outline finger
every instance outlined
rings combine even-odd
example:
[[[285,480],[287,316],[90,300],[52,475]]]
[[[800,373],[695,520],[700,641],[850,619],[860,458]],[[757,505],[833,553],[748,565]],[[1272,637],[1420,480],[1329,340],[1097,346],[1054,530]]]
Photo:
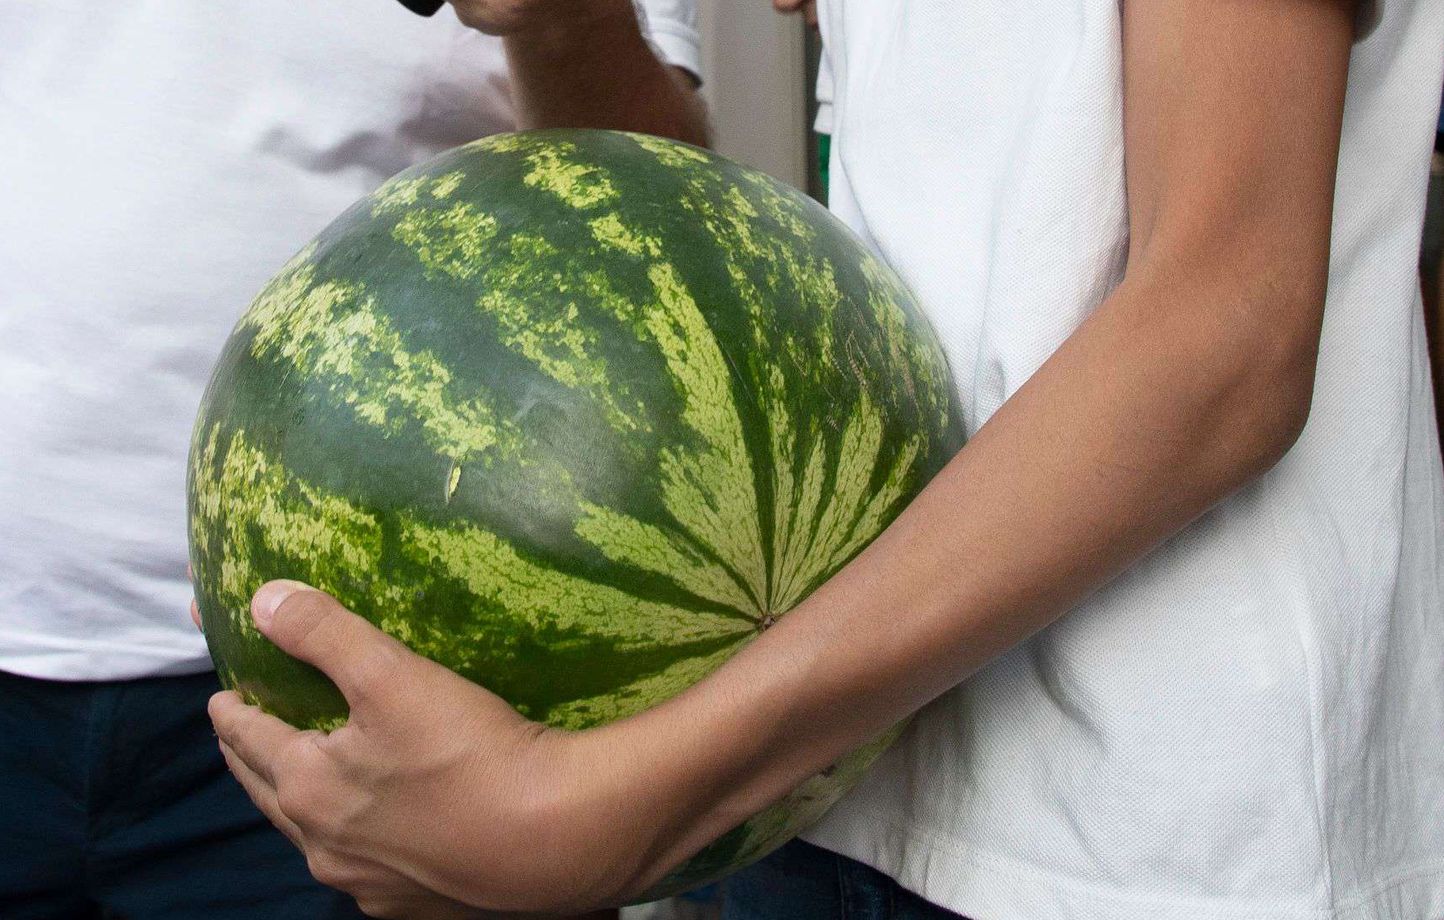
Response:
[[[347,610],[330,595],[295,581],[274,581],[262,586],[253,599],[253,617],[259,630],[285,652],[318,668],[333,680],[354,709],[369,702],[377,689],[384,691],[399,685],[399,673],[409,659],[418,657],[403,645],[362,618]]]
[[[197,629],[204,633],[204,628],[201,619],[197,603],[193,596],[190,602],[189,609],[190,616]]]
[[[274,786],[247,765],[223,740],[219,746],[228,768],[263,815],[299,849],[304,852],[304,837],[298,826],[281,810]]]
[[[231,691],[223,691],[212,696],[209,702],[208,711],[219,738],[252,770],[274,787],[277,768],[301,733],[286,723],[242,701],[238,694]]]
[[[526,914],[479,912],[475,909],[418,887],[415,893],[398,894],[387,891],[377,894],[368,893],[357,898],[357,905],[366,916],[386,920],[390,918],[409,920],[594,920],[598,917],[610,919],[616,916],[615,912],[581,918],[542,917],[533,913]]]

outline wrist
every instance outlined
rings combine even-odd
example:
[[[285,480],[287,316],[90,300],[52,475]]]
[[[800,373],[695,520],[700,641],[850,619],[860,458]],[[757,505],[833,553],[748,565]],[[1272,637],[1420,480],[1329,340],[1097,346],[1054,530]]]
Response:
[[[567,916],[630,900],[656,881],[645,858],[653,851],[658,831],[656,815],[664,809],[657,785],[646,773],[634,747],[639,741],[631,733],[614,731],[619,724],[581,731],[547,730],[538,736],[538,757],[532,772],[540,781],[536,789],[539,799],[531,808],[532,816],[545,830],[538,839],[538,847],[549,854],[554,887],[580,896],[576,903],[556,903],[549,908]]]
[[[653,881],[701,848],[765,809],[831,762],[815,739],[796,729],[801,725],[816,726],[820,720],[808,713],[812,701],[799,683],[801,676],[794,667],[808,651],[788,641],[769,643],[770,636],[758,640],[708,678],[655,708],[604,728],[625,774],[622,790],[646,789],[647,851],[654,854],[654,863],[643,868]]]

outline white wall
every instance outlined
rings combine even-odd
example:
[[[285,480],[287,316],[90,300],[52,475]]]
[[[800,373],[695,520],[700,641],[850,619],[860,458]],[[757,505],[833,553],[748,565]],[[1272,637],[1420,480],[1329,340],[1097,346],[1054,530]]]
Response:
[[[703,94],[709,104],[716,148],[725,155],[759,168],[802,189],[807,189],[807,112],[805,47],[801,16],[779,16],[767,0],[699,0],[699,25],[703,42]]]

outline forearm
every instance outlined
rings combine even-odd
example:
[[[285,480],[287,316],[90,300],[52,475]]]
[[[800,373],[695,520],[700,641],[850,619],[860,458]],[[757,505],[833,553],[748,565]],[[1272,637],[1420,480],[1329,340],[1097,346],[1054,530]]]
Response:
[[[687,75],[659,60],[641,30],[630,0],[597,0],[587,15],[552,17],[536,26],[506,34],[505,40],[518,122],[520,128],[569,127],[609,128],[659,134],[705,146],[707,139],[705,113]]]
[[[1126,285],[1009,401],[890,528],[849,566],[707,681],[642,718],[677,743],[647,769],[665,787],[670,770],[687,820],[670,843],[678,857],[760,809],[852,748],[874,737],[1053,619],[1275,460],[1296,434],[1306,407],[1311,351],[1285,347],[1261,355],[1247,339],[1266,330],[1201,326],[1192,310],[1159,310],[1155,304],[1167,284]],[[706,737],[705,748],[686,739]]]
[[[991,419],[891,527],[846,568],[709,678],[657,709],[607,728],[631,776],[646,776],[665,805],[650,840],[663,866],[695,849],[973,673],[991,658],[1043,627],[1279,458],[1299,433],[1308,414],[1327,280],[1332,194],[1353,23],[1351,3],[1276,2],[1247,4],[1185,3],[1130,7],[1125,14],[1125,118],[1130,255],[1124,282]]]

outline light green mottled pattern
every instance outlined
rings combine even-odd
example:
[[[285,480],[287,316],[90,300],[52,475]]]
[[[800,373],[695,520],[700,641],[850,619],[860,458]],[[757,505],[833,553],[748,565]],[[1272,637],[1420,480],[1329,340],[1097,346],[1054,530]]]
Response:
[[[895,514],[902,499],[907,493],[914,475],[914,465],[923,441],[922,437],[912,436],[905,442],[883,482],[866,501],[846,538],[829,548],[817,548],[820,553],[830,548],[832,554],[817,566],[820,572],[829,571],[843,563],[881,532],[886,521]]]
[[[470,203],[458,202],[445,209],[418,209],[408,211],[393,228],[393,234],[397,240],[413,249],[422,263],[430,270],[441,272],[455,279],[469,279],[478,272],[482,264],[486,246],[496,234],[497,224],[493,217],[479,212]]]
[[[698,149],[661,138],[643,134],[634,134],[630,137],[640,147],[654,154],[660,163],[671,168],[679,168],[707,164],[709,160],[709,155]]]
[[[756,617],[756,604],[725,567],[710,559],[682,537],[667,529],[642,522],[612,510],[584,502],[576,531],[578,536],[597,548],[612,561],[668,576],[682,587],[699,597],[733,609],[746,616]]]
[[[556,144],[537,148],[526,157],[531,169],[523,181],[528,185],[544,188],[576,209],[587,209],[615,198],[616,190],[601,168],[573,159],[569,155],[575,153],[575,147],[565,144]]]
[[[831,489],[820,515],[815,519],[809,549],[804,558],[808,567],[824,571],[837,550],[845,544],[869,497],[868,487],[877,463],[882,441],[882,420],[873,403],[865,396],[853,410],[838,447]],[[804,571],[795,576],[795,587],[804,586],[810,573]]]
[[[405,519],[402,538],[408,552],[466,586],[474,596],[505,610],[508,616],[538,629],[605,639],[622,648],[709,639],[744,632],[748,626],[736,618],[710,612],[689,610],[637,598],[610,586],[587,581],[527,559],[508,543],[473,524],[441,527]]]
[[[794,368],[804,368],[818,384],[836,371],[834,320],[843,298],[830,263],[808,255],[807,244],[815,235],[796,201],[777,192],[767,182],[754,178],[748,196],[735,186],[722,188],[704,176],[682,204],[699,216],[717,240],[736,294],[751,318],[754,360],[769,431],[773,477],[773,553],[771,591],[764,605],[769,612],[784,612],[837,563],[842,547],[857,547],[847,526],[863,516],[863,490],[877,461],[882,427],[881,409],[865,398],[852,410],[854,440],[844,439],[835,456],[829,457],[827,441],[819,434],[799,430],[787,406],[787,381],[774,356],[785,354]],[[804,340],[781,334],[773,312],[780,307],[753,280],[758,274],[769,289],[793,292],[785,307],[808,314],[814,337]],[[804,245],[777,245],[758,237],[753,222],[764,213]],[[819,505],[829,463],[835,465],[844,490],[834,492],[819,521]],[[856,435],[865,430],[873,435],[870,454],[856,455]],[[805,462],[800,483],[796,475],[800,436],[805,438]],[[891,511],[898,496],[892,495],[882,506]],[[909,451],[907,473],[917,452]]]
[[[832,487],[825,501],[822,497],[826,443],[820,436],[813,441],[800,489],[779,500],[780,514],[792,513],[793,524],[786,533],[779,555],[773,603],[781,610],[789,609],[824,576],[839,567],[883,529],[909,487],[922,440],[916,436],[907,439],[880,486],[873,489],[872,482],[881,461],[882,419],[876,405],[863,394],[851,417],[837,449]]]
[[[412,177],[398,176],[386,182],[375,191],[371,197],[373,215],[377,215],[390,211],[408,207],[415,204],[426,187],[433,180],[423,177]]]
[[[808,255],[808,245],[816,235],[805,219],[797,202],[780,194],[756,176],[749,184],[754,193],[750,199],[739,187],[722,185],[715,176],[705,173],[682,205],[701,218],[717,241],[739,298],[751,318],[758,355],[789,354],[798,368],[810,368],[817,379],[834,369],[834,318],[842,297],[831,265],[824,259]],[[774,313],[780,306],[809,315],[813,337],[803,343],[794,339],[773,341],[778,332]],[[764,212],[793,235],[798,245],[782,245],[758,236],[756,221]],[[794,294],[784,306],[765,296],[751,275],[758,271],[769,290],[785,290]]]
[[[222,455],[217,425],[203,440],[197,468],[210,474],[197,477],[192,523],[199,546],[220,563],[220,582],[213,586],[232,619],[231,629],[258,638],[249,616],[248,599],[263,581],[250,549],[257,544],[284,558],[304,560],[305,571],[292,573],[323,589],[355,598],[354,573],[379,571],[382,548],[380,520],[346,499],[327,494],[296,479],[249,442],[243,431],[233,432]],[[399,521],[406,554],[437,577],[456,580],[485,605],[539,632],[573,637],[570,641],[603,641],[618,650],[664,648],[674,644],[736,637],[738,643],[754,633],[750,623],[734,615],[684,609],[632,596],[613,587],[573,576],[529,559],[494,534],[470,524],[437,525],[404,516]],[[712,669],[726,656],[716,653],[687,659],[641,677],[617,691],[571,703],[551,721],[586,718],[582,713],[646,708]],[[410,616],[383,617],[380,626],[422,653],[462,668],[471,664],[466,643],[453,632],[438,632]],[[415,598],[398,586],[377,580],[364,587],[372,607],[407,612]]]
[[[507,296],[503,291],[492,290],[482,297],[478,303],[497,319],[504,342],[516,352],[527,358],[550,377],[568,387],[597,390],[606,384],[605,363],[592,353],[596,343],[596,332],[579,324],[579,310],[574,302],[565,303],[550,315],[540,315],[524,300]]]
[[[736,642],[725,646],[710,654],[683,658],[660,671],[640,678],[614,691],[565,703],[548,711],[548,723],[566,728],[584,728],[633,715],[674,696],[714,671],[752,638],[751,632],[739,636]]]
[[[796,240],[806,244],[813,241],[817,235],[814,226],[803,213],[797,199],[781,192],[778,187],[760,173],[747,173],[743,180],[749,188],[751,199],[759,204],[759,211],[774,221]],[[745,200],[740,190],[735,187],[730,190],[729,201]]]
[[[200,558],[193,558],[192,563],[218,573],[217,591],[224,599],[241,601],[226,605],[230,628],[244,636],[253,638],[259,635],[249,617],[242,614],[247,608],[244,602],[254,569],[242,519],[232,518],[225,512],[232,493],[274,488],[275,483],[267,481],[268,471],[239,452],[235,460],[218,457],[218,425],[205,432],[197,425],[191,456],[191,465],[200,471],[194,478],[189,521],[191,545]],[[213,551],[211,541],[218,532],[220,545],[218,550]],[[220,563],[206,566],[212,559]]]
[[[649,568],[648,560],[675,562],[676,556],[661,553],[659,548],[684,546],[684,540],[647,525],[619,528],[615,514],[603,528],[595,514],[584,519],[578,530],[583,539],[605,539],[602,551],[609,557],[666,574],[690,590],[706,586],[708,596],[763,615],[767,578],[751,453],[746,443],[725,360],[715,336],[673,265],[657,259],[661,248],[657,240],[627,226],[615,213],[594,219],[588,224],[598,241],[646,262],[646,275],[654,289],[654,298],[637,304],[617,294],[608,279],[600,273],[583,273],[590,297],[659,350],[683,403],[682,420],[700,438],[701,448],[667,447],[660,458],[664,505],[689,538],[712,552],[745,589],[746,601],[740,605],[733,591],[719,594],[734,578],[721,578],[718,564],[692,565],[681,571]],[[515,297],[508,300],[493,292],[482,299],[494,315],[507,315],[507,305],[535,338],[520,349],[554,379],[598,393],[607,390],[606,368],[588,357],[583,339],[571,333],[573,322],[547,322],[545,301]],[[578,207],[568,187],[536,181],[560,198]],[[506,290],[524,279],[496,278]],[[547,161],[553,177],[568,163]],[[560,354],[562,360],[550,366],[537,358]],[[532,153],[527,162],[535,164],[541,153]],[[642,541],[628,546],[627,538]],[[564,295],[550,302],[566,302]]]
[[[774,517],[779,522],[774,551],[775,555],[772,608],[784,611],[791,608],[821,571],[815,560],[808,557],[826,475],[826,444],[819,435],[812,439],[800,484],[795,482],[792,474],[793,460],[791,447],[795,440],[791,432],[784,434],[774,427],[774,439],[785,442],[788,450],[777,454],[779,459],[775,482]]]
[[[655,236],[635,230],[613,211],[586,220],[597,243],[637,260],[654,292],[640,303],[620,295],[600,271],[540,277],[529,268],[558,253],[543,236],[518,232],[498,242],[496,221],[467,202],[443,202],[461,183],[459,170],[434,178],[394,179],[373,196],[374,211],[401,211],[392,232],[427,268],[461,281],[486,271],[478,306],[496,320],[501,342],[563,386],[588,393],[619,431],[648,430],[646,414],[609,371],[595,327],[580,311],[580,301],[605,310],[660,352],[682,401],[682,420],[699,440],[662,449],[660,467],[663,502],[679,529],[644,523],[592,504],[578,519],[577,535],[614,561],[664,575],[697,596],[747,613],[761,621],[788,609],[819,579],[876,534],[906,488],[922,443],[914,438],[894,459],[878,494],[868,493],[881,457],[882,411],[864,394],[852,409],[843,436],[831,441],[813,428],[798,428],[787,405],[788,380],[772,354],[821,377],[834,371],[833,321],[841,296],[830,265],[799,246],[773,246],[757,236],[752,223],[763,213],[804,243],[813,234],[795,201],[754,179],[748,196],[699,172],[684,206],[698,213],[718,242],[737,296],[748,312],[768,432],[772,494],[771,558],[764,552],[752,454],[745,438],[726,360],[715,335]],[[411,354],[358,286],[331,281],[317,284],[304,254],[259,297],[251,312],[258,356],[277,350],[303,372],[326,374],[334,392],[365,422],[386,429],[418,418],[435,450],[455,461],[445,482],[448,502],[458,487],[462,466],[495,445],[501,436],[494,411],[482,398],[457,399],[444,366],[425,352]],[[604,170],[579,159],[573,146],[516,144],[495,148],[522,152],[530,169],[524,180],[575,208],[590,209],[616,194]],[[896,350],[910,342],[890,278],[868,257],[863,266],[869,281],[868,305]],[[758,280],[796,294],[790,306],[812,315],[816,340],[782,339]],[[921,366],[906,387],[937,390],[938,355],[894,351],[898,367]],[[705,153],[645,137],[637,142],[670,165],[691,169],[708,161]],[[377,356],[391,356],[386,383],[374,385]],[[509,258],[486,258],[495,245],[505,246]],[[582,282],[573,298],[566,287]]]
[[[698,596],[726,603],[765,619],[792,607],[807,588],[874,534],[898,495],[866,496],[879,455],[882,421],[880,409],[863,396],[833,457],[816,431],[809,436],[801,482],[796,480],[799,436],[786,405],[787,384],[777,364],[758,359],[765,382],[761,390],[768,422],[773,480],[771,578],[763,545],[751,453],[742,434],[739,413],[722,350],[674,268],[661,258],[662,242],[629,226],[616,212],[589,219],[588,226],[598,243],[644,262],[657,296],[651,303],[635,304],[615,294],[606,278],[591,277],[591,295],[624,323],[641,317],[641,330],[662,353],[684,403],[683,420],[703,438],[704,450],[664,449],[661,466],[664,503],[686,536],[635,521],[623,527],[621,514],[585,515],[577,532],[611,559],[667,575]],[[835,369],[833,322],[842,297],[829,263],[806,255],[807,247],[770,245],[756,235],[753,223],[763,212],[804,244],[815,235],[796,202],[760,180],[751,183],[749,198],[737,187],[718,188],[710,173],[701,172],[683,204],[705,221],[752,321],[754,355],[784,354],[820,379]],[[526,278],[516,267],[528,260],[512,259],[514,278],[494,277],[481,305],[501,320],[509,344],[558,382],[586,390],[605,403],[612,418],[631,419],[610,398],[605,365],[577,326],[576,308],[564,296],[544,299],[509,293]],[[589,208],[613,191],[602,172],[571,159],[574,150],[565,147],[527,152],[528,183],[542,187],[574,207]],[[796,292],[788,306],[811,314],[815,339],[778,341],[773,305],[752,280],[757,271],[770,288]],[[638,137],[634,140],[669,166],[691,170],[708,161],[705,153],[658,139]],[[693,539],[721,562],[703,566],[675,549]],[[905,482],[919,449],[912,443],[892,469]],[[876,277],[873,309],[886,312],[886,291]],[[831,464],[836,487],[824,508],[821,495]],[[547,313],[553,303],[568,304],[567,313],[553,319]],[[893,303],[886,319],[901,323],[899,308]],[[745,590],[746,602],[732,588],[739,580]],[[577,193],[583,179],[593,191]]]
[[[757,179],[748,198],[736,187],[689,199],[685,204],[700,216],[720,241],[737,294],[752,321],[754,355],[769,432],[773,477],[773,579],[767,609],[782,613],[797,603],[804,592],[851,554],[842,551],[859,543],[847,537],[856,532],[864,543],[882,522],[869,516],[875,529],[863,536],[861,527],[847,528],[864,515],[865,488],[878,461],[883,421],[880,408],[863,394],[853,408],[849,428],[833,456],[821,434],[799,429],[787,406],[787,381],[774,356],[784,354],[794,368],[805,368],[818,383],[836,371],[834,324],[842,297],[831,266],[824,260],[807,256],[808,247],[769,245],[757,237],[752,222],[764,212],[804,244],[814,235],[795,202]],[[779,308],[759,290],[752,277],[759,272],[769,289],[795,292],[785,307],[809,315],[814,336],[806,341],[789,336],[781,338],[773,311]],[[829,465],[835,466],[837,483],[824,510],[818,512]],[[900,470],[909,474],[917,454],[915,445]],[[806,458],[800,482],[795,471],[800,454]],[[891,511],[898,497],[893,493],[880,507]],[[718,194],[727,206],[718,208],[711,202]]]
[[[214,470],[214,474],[197,477],[192,522],[196,546],[208,546],[206,535],[220,534],[220,544],[214,551],[219,562],[220,580],[216,587],[232,620],[231,627],[245,635],[256,635],[249,613],[249,598],[264,581],[252,558],[253,537],[258,537],[261,545],[285,558],[306,560],[308,579],[319,588],[334,591],[346,583],[351,573],[375,571],[380,561],[381,534],[378,520],[347,501],[291,479],[283,469],[250,444],[244,431],[233,431],[223,457],[219,452],[219,426],[215,426],[205,437],[198,459],[201,470]]]
[[[463,149],[487,152],[500,154],[511,153],[539,146],[537,139],[533,136],[523,133],[489,135],[466,144]]]
[[[605,246],[613,247],[633,256],[647,255],[655,258],[661,255],[660,243],[656,237],[642,234],[624,224],[616,213],[610,213],[589,221],[589,226],[595,239]]]
[[[658,263],[648,270],[659,300],[646,306],[644,322],[665,359],[670,373],[683,398],[682,420],[706,444],[703,450],[665,449],[661,456],[662,492],[666,508],[693,537],[728,562],[759,605],[766,601],[766,574],[759,513],[751,455],[744,437],[724,355],[704,316],[669,264]]]
[[[460,171],[453,171],[437,178],[431,185],[431,193],[435,198],[442,199],[450,198],[460,186],[464,178],[464,173]]]
[[[603,406],[608,420],[618,431],[629,433],[649,430],[649,424],[641,406],[609,369],[595,325],[580,313],[579,300],[606,304],[620,321],[632,322],[633,306],[615,294],[603,273],[583,273],[580,280],[537,271],[536,266],[557,253],[554,246],[541,236],[519,232],[502,244],[508,256],[488,269],[485,275],[486,290],[476,303],[497,322],[500,341],[558,383],[583,392]]]
[[[907,335],[906,319],[901,306],[908,298],[895,275],[869,253],[865,253],[859,264],[869,282],[868,303],[874,318],[884,332],[883,339],[891,348],[891,362],[900,382],[923,409],[925,414],[931,414],[940,430],[947,430],[950,421],[952,388],[946,360],[935,337]]]
[[[334,281],[316,282],[314,267],[300,257],[264,289],[241,322],[256,331],[251,350],[256,357],[283,360],[308,379],[324,382],[333,399],[351,408],[359,419],[388,433],[400,433],[410,422],[419,422],[426,440],[437,452],[458,462],[474,459],[498,443],[500,432],[494,411],[482,393],[460,394],[451,384],[451,372],[439,359],[425,351],[409,351],[396,331],[359,284]]]
[[[438,177],[400,175],[387,181],[369,196],[372,215],[378,216],[408,209],[427,199],[439,202],[449,198],[456,192],[465,178],[461,171],[454,171]]]

